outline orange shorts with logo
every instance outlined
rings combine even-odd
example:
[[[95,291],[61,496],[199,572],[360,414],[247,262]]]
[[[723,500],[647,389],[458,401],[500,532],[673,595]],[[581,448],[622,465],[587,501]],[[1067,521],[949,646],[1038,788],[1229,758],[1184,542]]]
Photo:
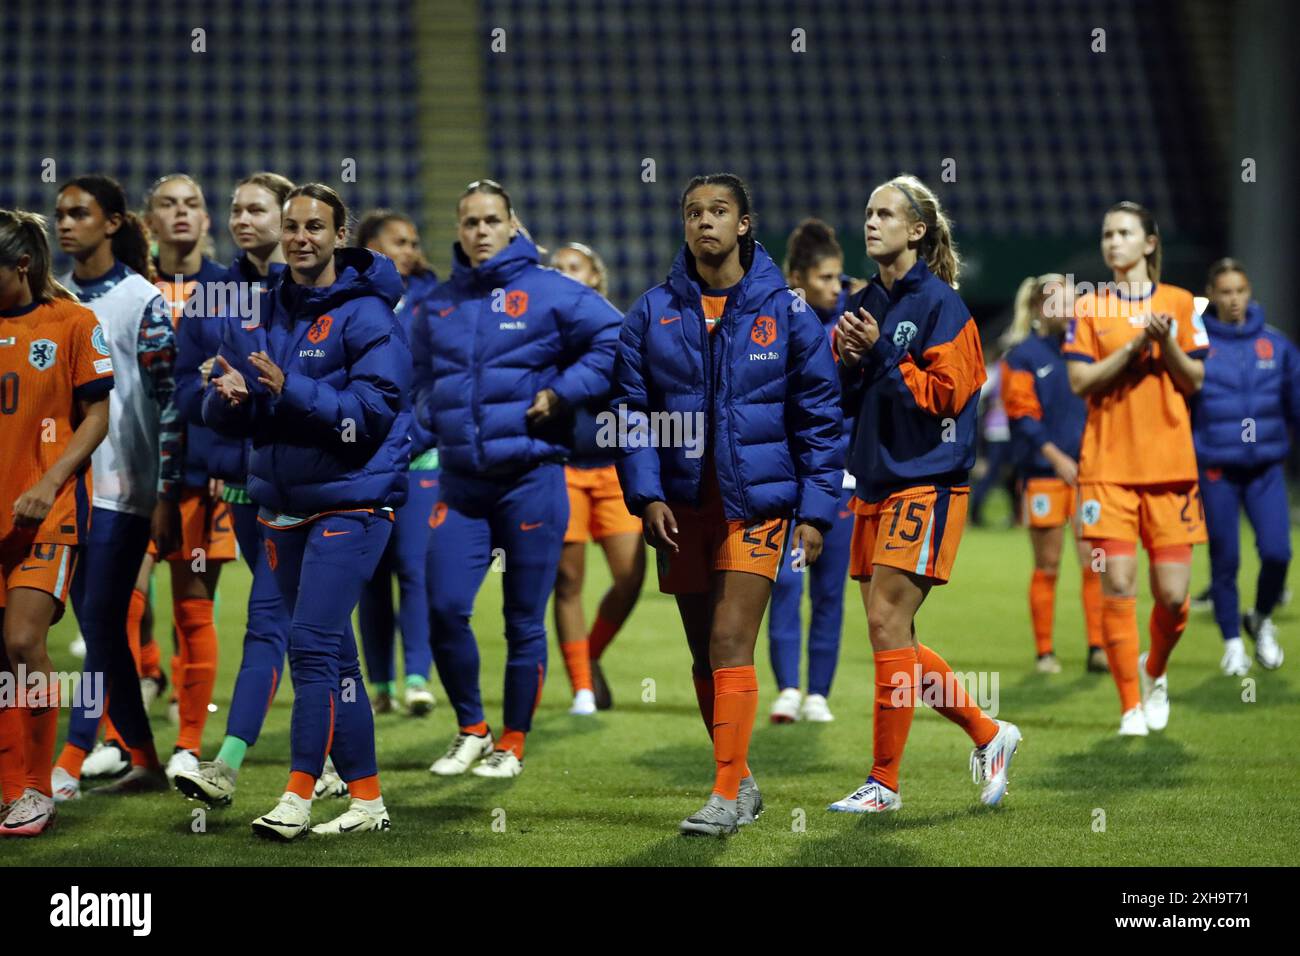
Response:
[[[1070,523],[1073,518],[1075,509],[1075,488],[1058,478],[1029,478],[1023,482],[1022,497],[1025,524],[1032,528],[1057,528]]]
[[[168,561],[192,561],[198,548],[205,553],[207,562],[221,562],[234,560],[237,556],[237,545],[230,505],[227,501],[210,499],[205,489],[187,488],[183,490],[180,502],[181,528],[181,547],[164,558]],[[159,555],[152,540],[147,553],[157,561]]]
[[[704,501],[700,507],[669,503],[678,529],[675,540],[680,550],[656,549],[656,555],[660,592],[668,594],[699,594],[711,591],[713,573],[723,571],[738,571],[756,574],[775,581],[784,552],[788,519],[774,518],[750,523],[727,519],[710,461],[706,466]]]
[[[54,620],[59,620],[62,616],[69,592],[70,585],[76,562],[76,547],[62,544],[35,543],[19,558],[0,564],[0,610],[7,605],[7,591],[22,587],[35,589],[52,595],[58,604]]]
[[[870,503],[854,496],[849,507],[856,515],[850,547],[850,577],[859,581],[871,578],[875,564],[915,573],[941,585],[949,580],[966,518],[969,487],[937,488],[933,486],[919,486],[895,492],[880,502]]]
[[[1197,481],[1158,485],[1125,485],[1107,482],[1080,482],[1078,496],[1078,510],[1082,537],[1089,539],[1108,539],[1142,544],[1149,551],[1165,547],[1200,544],[1207,541],[1203,507]]]
[[[570,509],[570,517],[564,540],[565,544],[598,541],[617,534],[641,534],[643,522],[627,510],[615,465],[596,468],[581,468],[566,466],[565,473]]]

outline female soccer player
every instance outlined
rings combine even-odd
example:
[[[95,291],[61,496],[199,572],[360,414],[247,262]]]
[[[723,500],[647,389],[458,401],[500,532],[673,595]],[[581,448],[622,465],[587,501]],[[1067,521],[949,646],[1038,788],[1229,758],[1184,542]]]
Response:
[[[260,510],[266,556],[291,615],[288,656],[295,690],[291,726],[292,767],[288,784],[276,808],[251,824],[256,834],[290,840],[307,832],[314,789],[329,752],[352,797],[350,808],[335,820],[311,828],[314,833],[339,834],[389,830],[376,767],[373,722],[349,621],[364,582],[372,575],[391,533],[393,509],[405,499],[409,438],[410,354],[392,312],[403,290],[392,261],[364,250],[341,248],[347,233],[347,211],[337,192],[316,182],[294,188],[283,207],[282,244],[287,263],[255,324],[239,316],[227,318],[217,364],[220,373],[204,400],[204,420],[225,433],[252,437],[248,490]]]
[[[608,389],[620,314],[596,292],[540,265],[538,249],[519,224],[506,190],[489,179],[470,183],[457,203],[458,241],[453,247],[452,277],[434,289],[413,332],[417,416],[438,437],[440,496],[432,516],[427,571],[434,661],[455,712],[459,730],[448,749],[429,769],[436,775],[459,775],[486,756],[472,772],[483,777],[512,778],[522,771],[526,736],[544,679],[546,660],[545,608],[554,584],[569,512],[561,461],[570,451],[564,408],[582,405]],[[470,620],[476,594],[490,566],[502,573],[506,650],[503,734],[494,742],[483,712],[479,688],[479,653]]]
[[[1290,447],[1289,430],[1300,425],[1300,355],[1285,335],[1266,325],[1262,307],[1252,299],[1249,280],[1242,263],[1226,257],[1211,265],[1207,281],[1209,304],[1202,316],[1212,350],[1205,362],[1204,386],[1192,404],[1193,435],[1210,547],[1214,615],[1226,643],[1221,665],[1224,674],[1242,676],[1251,668],[1239,629],[1243,628],[1255,640],[1255,658],[1266,670],[1281,667],[1284,655],[1270,616],[1281,595],[1291,555],[1288,516],[1290,512],[1283,465]],[[1243,507],[1255,533],[1260,565],[1254,609],[1238,619],[1239,600],[1236,581],[1240,560],[1240,513]]]
[[[397,576],[404,666],[404,704],[411,715],[422,716],[432,710],[436,702],[428,683],[432,664],[425,574],[430,517],[438,497],[438,459],[433,434],[413,421],[411,457],[407,501],[396,510],[393,533],[375,576],[362,591],[358,613],[362,646],[372,691],[372,704],[376,713],[392,712],[397,706],[394,660],[394,627],[392,576]],[[392,258],[407,289],[395,312],[408,340],[426,299],[438,280],[421,255],[419,235],[413,222],[401,214],[382,209],[369,212],[360,221],[354,244]]]
[[[216,678],[218,645],[214,616],[214,601],[222,564],[236,557],[236,541],[229,503],[221,500],[211,479],[215,436],[205,425],[187,420],[185,467],[180,503],[182,522],[180,548],[162,555],[171,568],[173,619],[179,654],[173,660],[172,681],[179,705],[179,729],[176,745],[165,769],[169,781],[181,770],[195,770]],[[227,270],[202,254],[211,222],[200,186],[186,174],[170,174],[156,181],[146,199],[147,222],[157,242],[156,283],[171,307],[177,332],[191,318],[203,323],[221,300]]]
[[[1014,343],[1003,358],[1000,371],[1002,402],[1009,418],[1025,510],[1024,523],[1028,527],[1034,559],[1029,601],[1039,672],[1053,674],[1062,670],[1053,649],[1053,624],[1056,588],[1065,525],[1074,523],[1077,538],[1075,491],[1077,485],[1079,449],[1086,419],[1086,406],[1071,390],[1060,344],[1073,313],[1074,293],[1069,280],[1057,273],[1024,279],[1017,293],[1010,340]],[[1086,670],[1105,673],[1107,668],[1101,630],[1102,601],[1101,580],[1092,566],[1091,548],[1084,539],[1076,538],[1082,577],[1082,593],[1089,651]]]
[[[864,226],[866,251],[879,267],[878,275],[851,301],[836,330],[845,406],[859,411],[849,469],[856,478],[850,575],[860,582],[875,662],[875,706],[873,710],[873,765],[864,785],[828,809],[846,812],[883,812],[900,807],[899,770],[918,695],[968,734],[975,745],[970,764],[984,804],[998,804],[1006,792],[1008,768],[1021,736],[1016,725],[990,718],[969,699],[944,659],[917,640],[913,618],[933,587],[948,582],[966,515],[969,492],[967,477],[975,455],[977,395],[986,375],[977,325],[956,291],[960,262],[952,241],[950,224],[934,193],[914,176],[900,175],[876,188],[868,201]]]
[[[92,175],[73,178],[59,191],[56,222],[60,247],[73,258],[73,268],[62,283],[96,314],[115,369],[108,436],[93,454],[93,510],[88,535],[82,541],[71,593],[73,608],[88,645],[84,680],[105,672],[111,685],[108,737],[123,740],[133,769],[126,777],[96,792],[121,793],[166,789],[137,679],[139,648],[128,640],[127,621],[137,570],[152,539],[170,551],[179,544],[180,516],[178,505],[184,459],[184,431],[174,401],[175,337],[168,308],[149,279],[148,238],[142,222],[127,210],[124,189],[108,176]],[[89,710],[84,699],[71,709],[67,741],[53,770],[52,785],[56,801],[78,798],[84,760],[95,744],[102,709]]]
[[[800,719],[826,723],[834,719],[827,703],[839,653],[853,516],[849,506],[855,480],[845,470],[834,523],[826,533],[821,557],[811,569],[784,560],[773,585],[769,623],[770,658],[779,691],[770,713],[772,723],[788,723]],[[832,229],[823,221],[811,218],[800,223],[787,239],[787,254],[784,270],[792,288],[803,290],[803,296],[829,336],[845,308],[849,295],[864,283],[843,276],[844,255]],[[799,668],[801,644],[800,610],[804,580],[809,579],[811,617],[808,634],[808,697],[800,694]],[[846,462],[852,434],[853,417],[845,416],[842,445]]]
[[[570,515],[555,586],[554,615],[557,635],[574,695],[570,714],[585,715],[612,707],[612,697],[599,660],[635,606],[644,579],[645,558],[641,521],[627,511],[614,463],[613,451],[598,444],[598,414],[607,406],[607,393],[575,410],[574,452],[565,466]],[[573,241],[557,250],[550,261],[553,267],[606,296],[608,291],[607,269],[602,259],[588,246]],[[600,543],[613,581],[599,602],[596,621],[588,633],[582,606],[586,546],[590,539]]]
[[[3,635],[0,669],[16,696],[0,703],[0,802],[5,803],[0,836],[38,836],[53,823],[56,812],[50,782],[58,718],[58,686],[47,648],[48,629],[61,617],[72,577],[77,543],[85,538],[89,516],[87,479],[92,454],[109,430],[109,392],[113,386],[113,360],[96,317],[53,279],[44,219],[28,212],[0,210],[0,444],[0,625]]]
[[[641,434],[630,433],[617,467],[629,510],[643,518],[647,542],[657,549],[660,591],[675,596],[692,656],[697,701],[713,742],[716,778],[707,804],[680,823],[685,835],[726,835],[755,820],[763,801],[746,761],[759,696],[753,657],[758,631],[785,548],[787,523],[794,519],[793,546],[801,562],[815,565],[834,520],[843,474],[842,423],[830,343],[815,314],[787,287],[781,271],[755,239],[751,197],[743,180],[729,173],[693,177],[681,196],[685,240],[666,281],[645,292],[629,312],[621,332],[611,407]],[[643,415],[679,424],[670,434],[648,434]]]
[[[1114,280],[1078,298],[1064,347],[1072,390],[1087,399],[1088,414],[1079,463],[1079,513],[1083,536],[1103,553],[1103,629],[1106,651],[1121,703],[1120,735],[1141,736],[1167,726],[1169,711],[1166,668],[1170,654],[1186,626],[1192,546],[1206,539],[1187,401],[1203,384],[1209,341],[1189,291],[1159,282],[1162,247],[1156,221],[1148,209],[1127,200],[1109,208],[1102,223],[1101,251]],[[1136,596],[1137,540],[1149,553],[1154,606],[1150,620],[1151,649],[1140,657]]]
[[[247,491],[249,448],[248,439],[228,437],[204,428],[209,435],[206,458],[211,483],[222,488],[218,497],[229,505],[241,553],[252,573],[241,662],[232,694],[226,734],[216,758],[176,772],[173,783],[184,795],[215,805],[228,805],[233,799],[236,780],[249,747],[257,743],[266,713],[281,683],[288,640],[289,620],[274,573],[268,564],[256,507]],[[231,199],[228,227],[239,252],[224,279],[226,311],[249,322],[260,321],[261,306],[268,301],[261,291],[272,287],[285,267],[281,239],[282,207],[295,184],[274,172],[257,172],[238,182]],[[220,348],[226,316],[198,315],[180,325],[176,400],[187,422],[203,427],[202,409],[205,386]],[[322,778],[330,777],[328,765]]]

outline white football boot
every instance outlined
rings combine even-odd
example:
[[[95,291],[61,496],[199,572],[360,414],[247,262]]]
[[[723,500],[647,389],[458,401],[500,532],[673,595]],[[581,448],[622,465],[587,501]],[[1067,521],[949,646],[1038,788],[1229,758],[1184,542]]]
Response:
[[[796,722],[799,718],[802,695],[798,688],[786,688],[780,692],[773,704],[770,714],[770,721],[775,724],[784,724]]]
[[[594,691],[590,689],[580,689],[576,693],[569,711],[569,715],[586,716],[596,713],[596,705]]]
[[[522,772],[523,761],[518,758],[512,750],[504,749],[496,749],[487,758],[473,768],[472,773],[478,776],[492,778],[511,778],[519,776]]]
[[[38,836],[53,825],[57,813],[55,801],[52,797],[48,797],[33,789],[26,789],[20,798],[12,805],[0,826],[0,837],[31,837]]]
[[[327,757],[321,776],[317,779],[313,792],[314,799],[325,799],[342,797],[348,795],[348,788],[346,783],[337,772],[331,758]]]
[[[114,742],[99,742],[83,761],[81,773],[83,778],[106,776],[117,776],[129,770],[131,766],[130,756]]]
[[[973,749],[970,760],[973,782],[984,784],[980,797],[981,803],[994,807],[1001,801],[1007,790],[1009,767],[1022,738],[1019,728],[1010,722],[997,720],[998,731],[994,738],[983,747]]]
[[[826,697],[819,694],[809,694],[803,701],[800,710],[799,719],[810,722],[826,723],[834,721],[835,717],[829,709]]]
[[[390,818],[381,798],[372,801],[353,798],[348,809],[333,820],[313,826],[311,832],[317,835],[344,835],[369,832],[388,832],[391,828]]]
[[[1251,665],[1251,660],[1245,648],[1243,639],[1239,636],[1225,640],[1224,653],[1220,663],[1221,671],[1228,676],[1244,676],[1249,672]]]
[[[51,785],[54,802],[59,803],[79,799],[81,795],[79,779],[73,776],[60,766],[54,766],[51,775]]]
[[[871,813],[895,811],[901,807],[901,797],[899,793],[889,788],[872,777],[868,777],[864,784],[844,798],[829,805],[827,809],[832,812]]]
[[[290,841],[307,833],[310,825],[311,802],[289,792],[285,792],[276,806],[268,813],[252,821],[251,826],[254,833],[260,836]]]
[[[165,768],[165,775],[169,781],[173,782],[177,774],[183,771],[193,772],[199,770],[199,761],[197,756],[194,752],[183,749],[178,749],[171,756]]]
[[[1143,711],[1148,729],[1154,731],[1162,731],[1167,727],[1170,709],[1168,691],[1167,673],[1157,678],[1153,678],[1148,675],[1146,667],[1147,653],[1143,653],[1139,659],[1139,674],[1141,685]]]
[[[411,716],[425,716],[434,710],[436,703],[436,697],[426,685],[412,684],[406,687],[404,698],[405,707]]]
[[[486,734],[479,736],[466,733],[458,733],[444,755],[436,760],[429,768],[431,773],[441,776],[452,776],[464,773],[475,763],[493,752],[494,740],[490,730]]]
[[[1142,707],[1139,705],[1123,713],[1118,733],[1121,736],[1148,736],[1149,731],[1148,726]]]
[[[1260,621],[1256,639],[1255,658],[1266,670],[1273,670],[1278,668],[1282,665],[1284,658],[1284,653],[1276,638],[1276,628],[1270,618],[1264,618]]]
[[[237,773],[223,761],[216,760],[209,762],[200,762],[195,770],[178,770],[172,781],[177,790],[190,799],[202,801],[211,807],[222,807],[231,805],[236,788]]]

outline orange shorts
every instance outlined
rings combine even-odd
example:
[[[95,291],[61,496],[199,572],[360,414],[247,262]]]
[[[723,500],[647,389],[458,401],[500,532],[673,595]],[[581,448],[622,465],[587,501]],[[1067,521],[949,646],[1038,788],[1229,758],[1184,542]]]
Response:
[[[1134,542],[1140,541],[1148,551],[1165,547],[1200,544],[1207,541],[1203,507],[1197,482],[1193,481],[1163,485],[1127,485],[1105,482],[1080,482],[1078,495],[1081,536],[1087,539],[1101,539]]]
[[[684,505],[670,504],[678,530],[675,540],[680,550],[675,553],[665,549],[656,549],[660,592],[668,594],[693,594],[706,593],[711,590],[713,572],[740,571],[760,575],[772,581],[776,579],[784,551],[788,519],[774,518],[750,523],[726,519],[720,499],[715,499],[698,508]]]
[[[5,608],[7,600],[7,590],[24,587],[50,593],[59,605],[54,620],[61,619],[68,596],[70,585],[76,562],[76,549],[72,545],[36,543],[21,558],[8,563],[0,564],[0,608]]]
[[[868,503],[857,497],[851,499],[850,508],[856,515],[850,547],[850,577],[860,581],[870,579],[876,564],[915,573],[941,585],[949,580],[966,517],[969,487],[937,488],[933,486],[918,486],[893,493],[880,502]]]
[[[237,546],[232,513],[228,501],[210,499],[205,489],[187,488],[183,490],[180,502],[181,526],[181,547],[165,557],[167,561],[192,561],[197,550],[203,550],[207,562],[221,562],[234,560],[237,556]],[[152,540],[147,553],[157,561],[159,555]]]
[[[1056,528],[1071,523],[1075,508],[1075,488],[1058,478],[1029,478],[1024,481],[1022,497],[1025,524],[1031,528]]]
[[[615,466],[609,466],[588,469],[566,466],[565,473],[570,509],[569,523],[563,543],[584,543],[592,540],[599,541],[617,534],[641,534],[642,522],[627,510]]]

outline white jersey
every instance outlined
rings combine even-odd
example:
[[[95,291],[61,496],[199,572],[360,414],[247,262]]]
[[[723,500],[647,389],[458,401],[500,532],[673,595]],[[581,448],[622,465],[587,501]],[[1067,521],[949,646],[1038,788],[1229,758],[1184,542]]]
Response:
[[[108,435],[92,455],[94,507],[146,517],[150,516],[157,501],[160,463],[159,459],[160,407],[141,370],[138,352],[142,324],[158,312],[169,316],[164,298],[153,284],[135,272],[118,265],[105,279],[82,286],[70,273],[59,280],[96,314],[114,365],[114,386],[110,394]]]

